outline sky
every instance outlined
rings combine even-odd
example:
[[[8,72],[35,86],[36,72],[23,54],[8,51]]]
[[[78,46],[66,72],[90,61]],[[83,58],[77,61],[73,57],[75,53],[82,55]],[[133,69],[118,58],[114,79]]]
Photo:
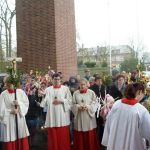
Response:
[[[141,46],[144,47],[144,51],[149,51],[150,53],[150,0],[75,0],[75,6],[76,24],[77,40],[80,45],[84,44],[84,47],[93,47],[105,45],[118,45],[129,44],[129,46],[132,42],[134,46],[139,47]]]
[[[108,45],[122,45],[126,44],[131,45],[131,43],[136,47],[140,47],[140,46],[144,47],[144,51],[150,51],[150,0],[74,0],[75,2],[76,27],[77,37],[77,41],[80,45],[84,44],[84,47],[92,47]],[[13,22],[13,42],[14,48],[16,45],[16,41],[15,43],[16,38],[15,27],[15,17]],[[13,10],[15,1],[13,0],[8,0],[9,4]]]

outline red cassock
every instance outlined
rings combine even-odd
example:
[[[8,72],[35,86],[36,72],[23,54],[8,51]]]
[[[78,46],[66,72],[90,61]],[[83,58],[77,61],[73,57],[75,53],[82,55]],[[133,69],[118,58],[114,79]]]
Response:
[[[26,138],[18,139],[17,141],[5,142],[2,143],[2,150],[29,150],[28,137],[24,137]]]
[[[82,131],[78,131],[74,130],[74,150],[100,150],[99,145],[98,139],[97,138],[96,129],[95,129],[88,131],[84,132]]]
[[[69,126],[64,126],[66,127],[56,127],[48,128],[48,150],[70,150],[70,141]]]

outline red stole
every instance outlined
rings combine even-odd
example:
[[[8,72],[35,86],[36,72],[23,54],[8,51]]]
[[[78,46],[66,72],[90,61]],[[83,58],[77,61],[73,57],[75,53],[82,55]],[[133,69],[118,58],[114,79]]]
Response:
[[[56,89],[61,88],[61,84],[59,85],[53,85],[53,89],[54,88]]]
[[[139,100],[133,99],[129,99],[125,98],[121,100],[121,102],[129,105],[134,105],[139,102],[137,101]]]
[[[15,93],[15,90],[13,89],[8,89],[6,90],[10,93],[9,94]]]
[[[87,89],[82,89],[84,90],[80,90],[81,95],[82,94],[85,93],[87,93]]]

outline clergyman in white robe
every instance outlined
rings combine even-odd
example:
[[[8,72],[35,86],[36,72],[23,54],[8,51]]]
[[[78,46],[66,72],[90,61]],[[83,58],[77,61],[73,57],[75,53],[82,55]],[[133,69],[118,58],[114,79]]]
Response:
[[[123,103],[121,102],[123,101],[119,100],[113,105],[112,109],[108,115],[107,118],[105,126],[104,133],[102,141],[103,146],[107,146],[107,150],[144,150],[144,144],[143,139],[147,139],[150,143],[150,115],[146,108],[140,104],[138,103],[131,105]]]
[[[25,116],[28,110],[29,105],[29,101],[24,91],[20,89],[18,89],[16,90],[17,96],[18,105],[19,109],[19,113],[17,114],[18,126],[18,139],[15,138],[17,138],[16,133],[16,128],[15,115],[11,113],[15,106],[14,106],[13,102],[15,99],[15,93],[13,92],[11,93],[7,90],[1,93],[0,98],[0,120],[1,124],[0,135],[0,141],[4,143],[3,144],[5,148],[5,150],[9,150],[14,149],[11,147],[14,147],[16,140],[18,140],[26,144],[22,147],[25,147],[20,149],[24,150],[28,150],[28,138],[29,134],[28,129],[26,123]]]
[[[99,150],[99,145],[96,132],[96,126],[97,128],[95,115],[96,109],[95,110],[96,101],[96,97],[95,93],[91,90],[90,89],[86,89],[82,91],[79,90],[75,91],[73,95],[73,102],[72,111],[74,115],[74,150]],[[80,110],[80,108],[83,104],[84,105],[87,107],[87,110],[83,111]]]
[[[70,117],[70,113],[72,101],[72,97],[68,87],[67,87],[63,85],[59,85],[57,86],[53,86],[49,87],[45,90],[45,94],[46,94],[45,98],[41,103],[41,107],[47,107],[47,111],[46,118],[45,126],[47,127],[48,131],[48,150],[70,150],[70,140],[69,133]],[[61,104],[55,105],[52,103],[56,100],[54,99],[59,99],[57,100],[61,101]]]

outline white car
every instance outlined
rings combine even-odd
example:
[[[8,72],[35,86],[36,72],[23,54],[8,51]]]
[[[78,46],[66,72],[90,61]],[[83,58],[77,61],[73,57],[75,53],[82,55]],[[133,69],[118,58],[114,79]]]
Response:
[[[145,76],[150,78],[150,71],[142,71],[142,74],[143,72]]]
[[[0,83],[4,82],[3,81],[4,77],[8,75],[7,73],[0,73]]]

